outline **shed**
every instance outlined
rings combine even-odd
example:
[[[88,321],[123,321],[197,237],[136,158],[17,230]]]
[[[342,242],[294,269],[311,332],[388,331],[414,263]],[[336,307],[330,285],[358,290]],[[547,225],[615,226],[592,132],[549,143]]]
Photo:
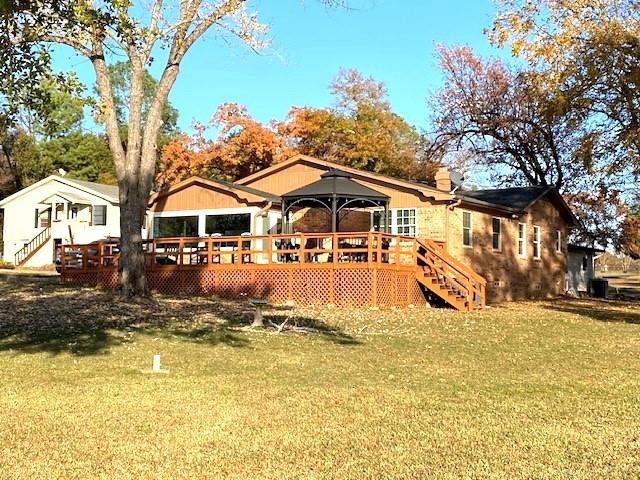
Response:
[[[568,244],[567,273],[567,280],[566,291],[570,294],[576,296],[588,295],[591,294],[590,284],[595,277],[595,268],[594,263],[596,255],[605,251],[598,248],[581,246],[573,244]]]

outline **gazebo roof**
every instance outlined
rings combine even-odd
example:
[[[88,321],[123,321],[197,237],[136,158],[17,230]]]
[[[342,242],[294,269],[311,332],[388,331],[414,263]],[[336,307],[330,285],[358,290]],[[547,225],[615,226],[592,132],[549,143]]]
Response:
[[[283,200],[287,200],[291,201],[304,198],[339,198],[347,200],[356,199],[363,199],[375,201],[385,202],[389,200],[388,196],[354,181],[348,173],[337,169],[331,169],[321,175],[321,179],[315,182],[282,195]]]

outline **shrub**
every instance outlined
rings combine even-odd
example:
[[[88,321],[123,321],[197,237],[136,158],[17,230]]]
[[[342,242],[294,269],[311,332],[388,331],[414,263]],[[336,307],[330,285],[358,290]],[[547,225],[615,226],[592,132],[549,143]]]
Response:
[[[14,269],[15,267],[14,265],[10,263],[3,260],[0,260],[0,269]]]

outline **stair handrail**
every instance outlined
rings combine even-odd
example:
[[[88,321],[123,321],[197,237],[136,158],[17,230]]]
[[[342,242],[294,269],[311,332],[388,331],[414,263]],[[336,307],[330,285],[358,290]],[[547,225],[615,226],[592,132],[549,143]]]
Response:
[[[441,266],[437,266],[438,272],[450,280],[453,280],[461,288],[466,295],[470,305],[473,301],[482,306],[485,304],[486,279],[461,262],[456,259],[439,247],[432,240],[426,239],[415,239],[418,243],[426,252],[442,261],[454,274],[460,276],[465,283],[461,282],[460,279],[454,278]],[[430,267],[432,270],[437,265],[432,260]],[[422,260],[425,261],[427,257],[421,254]]]
[[[42,230],[23,247],[15,253],[14,258],[14,264],[17,266],[21,265],[30,255],[47,241],[50,237],[50,227],[46,227]]]
[[[428,239],[424,240],[418,240],[418,243],[422,245],[426,249],[434,253],[457,271],[464,273],[483,285],[487,283],[486,279],[448,253],[437,246],[433,240]]]

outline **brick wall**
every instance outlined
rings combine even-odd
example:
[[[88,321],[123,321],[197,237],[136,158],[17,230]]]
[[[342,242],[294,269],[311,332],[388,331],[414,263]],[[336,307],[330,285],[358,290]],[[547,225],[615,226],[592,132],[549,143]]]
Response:
[[[420,238],[425,238],[443,242],[446,241],[446,232],[447,228],[446,223],[447,206],[443,203],[441,204],[435,204],[418,208],[416,213],[417,217],[417,229],[416,236]]]
[[[312,233],[313,232],[331,232],[331,215],[329,211],[325,209],[310,209],[306,208],[294,212],[292,216],[294,232]],[[351,210],[346,212],[341,212],[341,217],[338,231],[344,232],[365,232],[370,230],[371,226],[371,215],[369,211],[363,211]]]
[[[554,206],[544,198],[534,204],[525,216],[515,219],[508,216],[501,216],[502,235],[501,250],[497,251],[492,248],[492,219],[497,214],[458,207],[449,212],[449,232],[447,245],[449,253],[472,268],[487,279],[487,301],[492,302],[520,299],[552,297],[564,293],[567,256],[566,240],[568,231],[566,223]],[[462,216],[464,211],[471,211],[472,223],[472,247],[463,247],[462,236]],[[522,258],[518,253],[518,223],[526,223],[526,255]],[[541,252],[540,259],[535,259],[533,243],[534,225],[538,225],[540,229]],[[556,230],[562,231],[562,252],[556,252]]]

